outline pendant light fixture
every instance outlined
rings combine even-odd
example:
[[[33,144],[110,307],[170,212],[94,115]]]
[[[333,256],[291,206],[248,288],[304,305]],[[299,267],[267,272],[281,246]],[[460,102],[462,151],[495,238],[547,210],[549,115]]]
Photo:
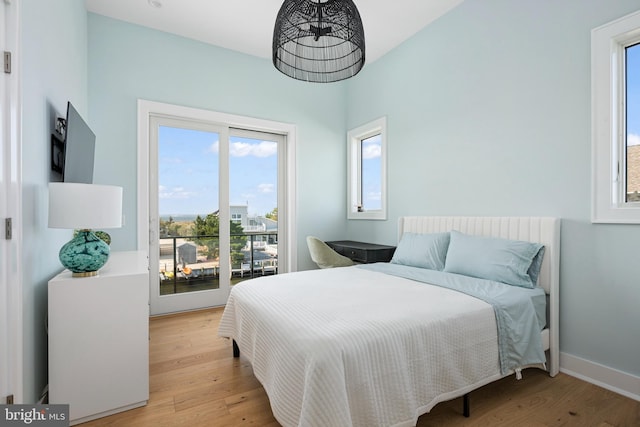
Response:
[[[273,49],[272,53],[274,66],[285,75],[302,81],[326,83],[347,79],[357,74],[362,68],[365,62],[365,42],[363,25],[358,11],[352,0],[285,0],[278,13],[273,34]]]

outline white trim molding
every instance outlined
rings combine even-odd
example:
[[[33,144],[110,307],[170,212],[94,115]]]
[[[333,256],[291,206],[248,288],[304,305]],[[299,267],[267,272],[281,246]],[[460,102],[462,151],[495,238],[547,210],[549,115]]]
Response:
[[[11,52],[11,72],[2,74],[0,81],[0,138],[3,142],[0,148],[0,206],[0,217],[4,226],[5,218],[11,218],[12,239],[4,239],[0,245],[0,314],[3,318],[0,322],[0,345],[4,346],[0,351],[0,392],[5,395],[13,394],[15,404],[24,403],[24,341],[23,308],[24,304],[22,242],[23,238],[22,201],[22,139],[21,66],[22,68],[20,31],[21,3],[4,0],[0,16],[0,42],[1,50]]]
[[[640,401],[640,377],[624,372],[590,361],[565,353],[560,353],[560,371],[566,374],[638,401]]]

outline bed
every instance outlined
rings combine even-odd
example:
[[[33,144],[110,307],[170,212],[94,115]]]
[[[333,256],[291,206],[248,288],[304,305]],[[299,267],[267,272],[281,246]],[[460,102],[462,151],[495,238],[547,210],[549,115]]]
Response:
[[[284,426],[414,426],[419,417],[440,402],[453,399],[508,375],[522,376],[522,369],[532,367],[546,369],[552,377],[558,373],[559,267],[560,219],[544,217],[401,217],[398,222],[398,246],[392,262],[297,272],[253,279],[233,286],[217,334],[232,339],[235,353],[247,358],[269,397],[274,416]],[[507,263],[495,261],[506,254],[511,257]]]

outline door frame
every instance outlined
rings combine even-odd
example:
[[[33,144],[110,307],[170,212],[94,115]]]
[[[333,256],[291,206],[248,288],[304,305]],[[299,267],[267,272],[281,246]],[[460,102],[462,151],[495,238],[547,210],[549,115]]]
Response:
[[[19,40],[20,2],[12,2],[5,0],[2,5],[0,40],[0,50],[12,52],[11,74],[4,73],[0,81],[0,103],[1,107],[0,124],[0,139],[2,143],[0,149],[0,192],[2,196],[0,217],[3,229],[0,256],[0,314],[2,318],[0,336],[0,403],[5,403],[6,396],[13,395],[14,403],[24,402],[23,367],[23,310],[22,263],[22,229],[21,132],[20,63],[21,53]],[[6,240],[4,234],[4,218],[12,218],[12,239]]]
[[[151,234],[156,225],[149,223],[150,147],[150,121],[152,116],[161,116],[186,120],[192,120],[214,124],[223,124],[230,127],[284,135],[285,139],[285,149],[278,163],[284,166],[278,168],[279,181],[284,184],[278,195],[279,214],[278,241],[284,244],[278,248],[278,268],[280,273],[297,271],[296,201],[296,127],[292,124],[223,113],[159,102],[138,99],[138,131],[137,218],[137,250],[145,250],[149,255],[149,242],[158,237]],[[150,297],[152,291],[150,286]]]

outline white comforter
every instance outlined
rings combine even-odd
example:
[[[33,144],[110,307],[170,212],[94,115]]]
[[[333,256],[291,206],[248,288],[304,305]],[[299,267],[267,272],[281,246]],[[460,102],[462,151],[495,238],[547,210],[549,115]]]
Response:
[[[456,397],[501,377],[499,366],[495,315],[492,306],[478,299],[451,290],[355,267],[348,267],[293,273],[259,278],[237,284],[232,290],[219,327],[219,335],[235,339],[243,356],[251,362],[255,375],[265,388],[275,417],[283,426],[364,427],[413,426],[420,415],[430,410],[436,403]]]

